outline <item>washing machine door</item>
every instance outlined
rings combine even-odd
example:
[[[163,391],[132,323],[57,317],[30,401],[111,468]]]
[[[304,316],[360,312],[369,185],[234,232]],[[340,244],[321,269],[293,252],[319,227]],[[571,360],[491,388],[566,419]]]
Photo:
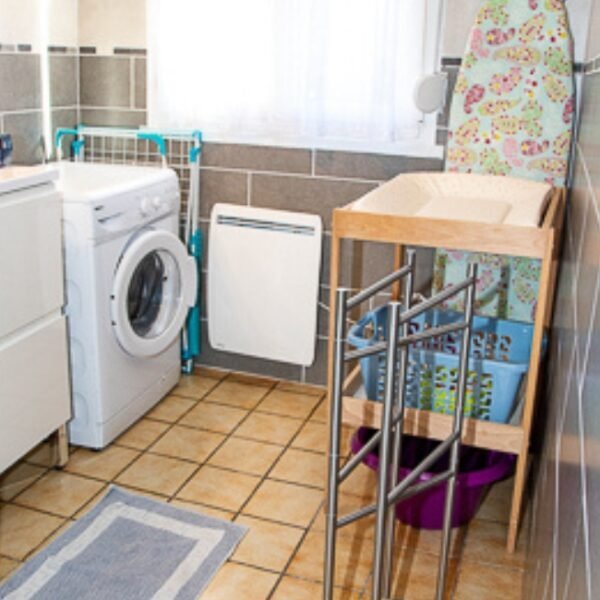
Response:
[[[155,356],[169,347],[178,336],[185,321],[189,307],[194,304],[197,291],[197,271],[194,259],[190,257],[181,241],[170,232],[150,230],[142,233],[127,246],[117,266],[111,298],[112,322],[117,339],[125,351],[136,357]]]

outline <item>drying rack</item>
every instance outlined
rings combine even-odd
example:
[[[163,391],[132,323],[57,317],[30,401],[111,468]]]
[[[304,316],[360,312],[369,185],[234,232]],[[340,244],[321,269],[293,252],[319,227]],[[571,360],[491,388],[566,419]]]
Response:
[[[544,331],[550,323],[555,288],[565,204],[565,189],[554,187],[540,227],[527,227],[402,216],[353,210],[352,204],[334,210],[331,239],[331,293],[330,306],[336,306],[342,255],[342,241],[389,243],[395,247],[392,273],[402,266],[405,247],[443,248],[509,256],[520,256],[541,260],[541,270],[537,306],[534,319],[531,351],[520,420],[517,424],[505,424],[469,418],[465,418],[461,433],[461,442],[475,447],[515,454],[517,459],[507,540],[507,550],[514,553],[520,520],[528,464],[528,452],[538,384]],[[336,350],[335,335],[330,335],[328,350],[328,397],[331,420],[335,412],[335,398],[339,395],[341,423],[355,427],[364,426],[379,429],[382,421],[383,404],[350,395],[360,378],[360,369],[358,365],[346,376],[339,393],[335,388]],[[402,425],[403,433],[438,440],[447,440],[453,429],[453,416],[406,407]],[[330,332],[336,332],[336,315],[332,309],[330,316]],[[399,284],[395,282],[392,293],[394,298],[399,299]]]
[[[337,529],[375,513],[375,541],[372,600],[390,597],[396,504],[443,482],[448,482],[438,574],[436,599],[443,600],[446,583],[456,482],[464,416],[477,268],[475,264],[469,266],[466,279],[413,306],[411,302],[416,263],[414,250],[410,250],[403,267],[351,297],[347,289],[341,288],[337,290],[335,308],[334,353],[328,470],[324,588],[324,600],[333,600]],[[451,419],[451,430],[447,438],[419,463],[405,479],[398,481],[405,409],[405,391],[408,375],[408,354],[410,345],[461,332],[456,401]],[[340,450],[344,363],[374,355],[385,351],[385,384],[379,431],[340,470]],[[388,307],[389,314],[386,340],[357,350],[345,351],[348,312],[402,279],[404,283],[403,305],[393,300]],[[338,488],[376,445],[380,445],[377,501],[342,517],[338,517]],[[408,324],[411,320],[463,291],[465,295],[464,320],[433,327],[417,333],[410,333]],[[449,468],[423,482],[415,483],[420,476],[448,452],[450,456]]]
[[[76,162],[80,161],[169,167],[175,171],[179,179],[182,198],[182,205],[185,210],[186,217],[183,227],[183,240],[191,256],[195,259],[198,272],[197,302],[189,311],[182,337],[182,372],[191,373],[193,369],[194,358],[200,354],[201,325],[200,294],[201,269],[203,240],[201,231],[198,225],[200,193],[200,162],[203,138],[200,130],[180,131],[158,131],[146,129],[131,129],[115,127],[98,127],[79,125],[75,128],[57,128],[55,135],[55,147],[57,160],[63,160],[63,142],[65,138],[72,138],[70,145],[71,155]]]

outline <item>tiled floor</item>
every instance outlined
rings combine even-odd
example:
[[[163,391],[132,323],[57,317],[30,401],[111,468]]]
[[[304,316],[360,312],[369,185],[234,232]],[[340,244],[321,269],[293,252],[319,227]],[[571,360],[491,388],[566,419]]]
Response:
[[[309,600],[321,598],[324,517],[322,509],[325,476],[326,410],[322,389],[216,371],[200,370],[195,376],[185,377],[173,393],[101,453],[76,447],[64,471],[49,470],[51,447],[46,443],[0,478],[0,580],[87,511],[101,497],[110,482],[192,510],[245,524],[250,530],[231,559],[219,572],[201,599],[206,600],[250,599]],[[450,567],[449,596],[458,599],[520,599],[524,549],[508,556],[504,549],[511,481],[499,484],[492,490],[470,527],[455,533]],[[398,526],[393,599],[425,600],[434,596],[440,533]],[[372,520],[352,524],[339,535],[336,580],[338,600],[369,598],[373,538]],[[374,496],[375,474],[362,465],[343,485],[340,502],[342,512],[358,507]],[[344,445],[347,449],[350,431],[345,431]]]

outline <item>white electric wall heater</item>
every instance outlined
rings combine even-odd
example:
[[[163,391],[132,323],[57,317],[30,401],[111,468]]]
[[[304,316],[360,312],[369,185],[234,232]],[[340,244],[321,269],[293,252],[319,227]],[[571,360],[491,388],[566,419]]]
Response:
[[[210,344],[214,349],[307,366],[313,363],[315,352],[322,230],[321,218],[314,215],[217,203],[212,210],[210,227],[208,261],[208,330]]]

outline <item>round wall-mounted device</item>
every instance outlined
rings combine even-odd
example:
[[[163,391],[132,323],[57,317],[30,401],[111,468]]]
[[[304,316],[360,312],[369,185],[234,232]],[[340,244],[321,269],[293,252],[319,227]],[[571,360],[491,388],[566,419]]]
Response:
[[[434,73],[422,77],[416,84],[414,94],[414,100],[415,104],[420,111],[427,114],[435,112],[443,108],[445,101],[447,85],[447,75],[444,73]]]

